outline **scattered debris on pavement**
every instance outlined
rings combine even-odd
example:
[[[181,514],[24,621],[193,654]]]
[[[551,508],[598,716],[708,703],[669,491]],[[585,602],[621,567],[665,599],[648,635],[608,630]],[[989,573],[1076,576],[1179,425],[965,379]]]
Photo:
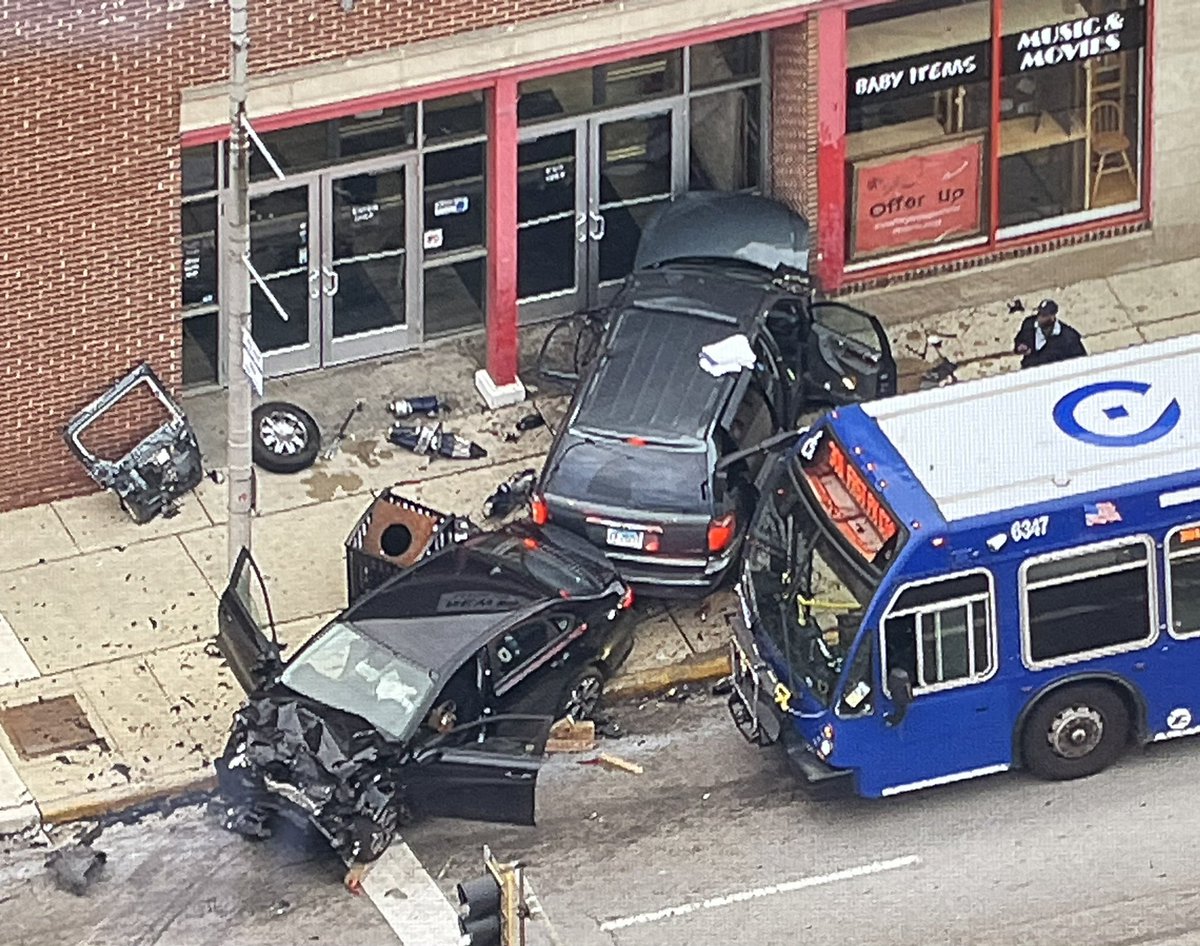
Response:
[[[393,444],[407,449],[418,455],[435,455],[450,459],[479,459],[488,456],[487,451],[476,443],[453,433],[445,432],[441,423],[435,426],[421,425],[410,427],[397,423],[389,430],[388,440]]]
[[[601,752],[598,757],[601,764],[610,769],[622,771],[632,774],[638,775],[643,774],[644,770],[641,765],[609,753]]]
[[[549,753],[561,752],[565,753],[591,751],[596,747],[596,727],[592,720],[575,721],[569,718],[559,719],[551,728],[545,749]]]
[[[516,432],[523,433],[546,425],[545,419],[540,412],[534,412],[524,416],[517,421],[515,426]]]
[[[601,766],[610,770],[621,771],[631,774],[640,775],[644,772],[643,766],[607,752],[602,752],[594,757],[588,759],[580,760],[578,764]]]
[[[495,491],[484,500],[483,511],[485,519],[501,519],[528,502],[536,479],[536,470],[529,468],[518,472],[499,485]]]
[[[418,414],[434,416],[443,411],[450,411],[450,406],[441,400],[435,395],[426,395],[409,398],[394,400],[388,404],[388,410],[397,417],[405,417]]]
[[[363,891],[363,882],[373,866],[373,863],[366,863],[352,862],[349,867],[344,877],[343,884],[348,891],[355,896],[361,895]]]
[[[173,400],[148,364],[143,363],[72,417],[62,433],[67,445],[97,484],[116,493],[122,507],[139,525],[148,522],[160,514],[166,519],[178,514],[180,498],[198,485],[203,477],[201,453],[195,434],[180,406]],[[84,433],[111,411],[125,420],[130,407],[117,411],[118,405],[127,399],[144,397],[146,392],[165,410],[167,419],[116,460],[106,459],[84,444]],[[120,434],[109,429],[96,437],[102,444]]]
[[[50,872],[59,888],[81,897],[90,885],[97,880],[107,860],[107,853],[92,847],[93,843],[103,830],[97,825],[84,831],[70,844],[53,851],[46,857],[45,867]]]
[[[365,403],[362,399],[358,399],[342,421],[330,445],[322,452],[322,459],[328,460],[333,458],[340,448],[342,442],[347,436],[348,426],[354,415],[362,411]]]

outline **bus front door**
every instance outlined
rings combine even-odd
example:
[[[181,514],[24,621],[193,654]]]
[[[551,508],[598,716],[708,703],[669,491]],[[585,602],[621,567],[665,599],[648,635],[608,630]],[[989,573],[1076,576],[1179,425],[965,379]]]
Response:
[[[872,758],[878,762],[860,770],[859,791],[871,795],[888,795],[1005,770],[1012,760],[1010,708],[1003,688],[992,682],[997,668],[995,612],[991,576],[983,570],[908,585],[895,597],[882,622],[881,711],[872,716],[879,751]],[[898,670],[909,680],[912,696],[906,707],[897,705],[894,689]]]

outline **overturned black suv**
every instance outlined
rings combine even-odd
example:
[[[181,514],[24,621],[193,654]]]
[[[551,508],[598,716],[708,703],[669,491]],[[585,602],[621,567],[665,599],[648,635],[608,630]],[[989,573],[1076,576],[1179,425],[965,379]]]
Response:
[[[876,318],[840,302],[816,301],[808,272],[808,227],[806,221],[775,201],[745,194],[694,193],[682,196],[648,225],[637,250],[636,268],[604,314],[605,329],[594,356],[579,380],[572,405],[544,464],[531,502],[534,521],[561,524],[603,549],[635,587],[662,596],[701,596],[713,590],[736,560],[745,530],[758,501],[753,484],[764,455],[753,448],[794,426],[801,412],[895,394],[896,371],[887,336]],[[715,376],[701,367],[701,350],[733,339],[742,335],[749,365]]]
[[[607,677],[622,663],[632,646],[631,593],[599,551],[564,531],[517,523],[496,532],[479,532],[426,557],[359,599],[305,643],[287,663],[281,661],[261,572],[244,550],[220,603],[218,645],[250,699],[235,717],[225,753],[216,763],[225,827],[252,838],[268,837],[276,814],[312,821],[340,855],[362,863],[379,857],[408,817],[429,814],[533,825],[535,785],[551,721],[566,716],[582,719],[596,705]]]

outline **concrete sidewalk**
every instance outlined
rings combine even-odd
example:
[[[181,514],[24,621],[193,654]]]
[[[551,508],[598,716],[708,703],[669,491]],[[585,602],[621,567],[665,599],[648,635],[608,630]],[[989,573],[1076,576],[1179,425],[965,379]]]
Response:
[[[217,600],[225,582],[225,490],[206,480],[176,518],[135,526],[108,492],[0,515],[0,834],[44,822],[72,820],[208,784],[233,713],[244,696],[212,647]],[[292,477],[260,474],[259,515],[254,524],[254,550],[265,572],[281,639],[293,649],[346,603],[343,540],[370,501],[372,492],[399,482],[408,495],[436,509],[479,517],[482,499],[510,474],[539,464],[551,438],[545,427],[511,438],[516,420],[532,410],[528,403],[490,414],[477,405],[470,380],[477,362],[462,346],[449,345],[384,361],[268,383],[267,398],[289,398],[312,410],[329,436],[358,396],[369,402],[348,428],[353,437],[336,456]],[[968,276],[962,275],[858,296],[853,303],[886,316],[906,388],[930,365],[917,357],[929,332],[946,336],[945,354],[966,361],[958,376],[965,379],[1013,369],[1018,360],[1008,353],[1018,320],[1006,312],[1010,292],[967,302]],[[1052,294],[1093,353],[1200,330],[1200,303],[1188,291],[1200,281],[1200,261],[1189,261],[1042,290],[1019,286],[1028,304]],[[613,687],[629,696],[685,677],[718,674],[721,663],[704,657],[723,645],[732,596],[723,592],[705,605],[646,606],[633,655]],[[448,396],[458,407],[446,418],[448,428],[477,440],[490,454],[479,461],[428,460],[389,447],[385,403],[393,397],[426,393]],[[216,393],[189,398],[186,405],[214,466],[222,464],[223,397]],[[538,397],[538,405],[553,422],[563,413],[565,397]]]

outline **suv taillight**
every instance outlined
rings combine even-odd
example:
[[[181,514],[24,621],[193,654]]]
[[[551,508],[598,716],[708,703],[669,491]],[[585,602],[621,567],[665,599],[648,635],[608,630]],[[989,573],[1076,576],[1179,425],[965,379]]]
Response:
[[[736,531],[736,517],[732,512],[711,520],[707,532],[708,551],[714,553],[723,551],[729,546],[733,539]]]
[[[540,526],[546,524],[550,518],[548,507],[543,497],[538,494],[534,494],[531,498],[531,517],[534,523]]]

